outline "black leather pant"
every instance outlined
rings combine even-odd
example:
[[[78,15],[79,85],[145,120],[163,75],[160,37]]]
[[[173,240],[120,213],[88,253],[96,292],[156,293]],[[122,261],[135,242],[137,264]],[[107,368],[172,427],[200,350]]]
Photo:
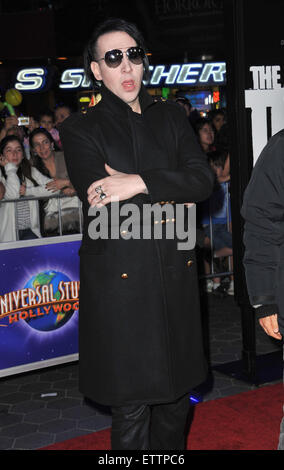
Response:
[[[165,404],[151,405],[135,405],[116,407],[112,407],[112,431],[111,438],[112,450],[184,450],[186,442],[187,421],[190,404],[190,398],[188,393],[174,402]]]

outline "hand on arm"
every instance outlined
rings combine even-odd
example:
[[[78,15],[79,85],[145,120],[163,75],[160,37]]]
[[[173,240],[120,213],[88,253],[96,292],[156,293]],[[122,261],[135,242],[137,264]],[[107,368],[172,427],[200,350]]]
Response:
[[[122,201],[130,198],[140,193],[147,193],[147,188],[143,180],[139,175],[123,173],[111,168],[109,165],[105,164],[105,168],[108,174],[110,175],[91,184],[88,190],[88,201],[92,208],[94,206],[101,207],[111,202],[111,197],[115,197]],[[96,188],[101,186],[103,192],[107,195],[102,201],[99,194],[96,192]]]
[[[75,189],[71,186],[69,187],[64,187],[66,188],[62,189],[62,193],[66,196],[72,196],[76,195],[76,193]]]
[[[6,158],[7,157],[1,156],[0,159],[0,166],[5,167],[5,166],[8,162]]]
[[[18,120],[17,116],[9,116],[5,118],[4,125],[0,132],[0,140],[2,140],[6,136],[9,129],[15,126],[18,126]]]
[[[62,190],[70,185],[70,181],[68,179],[58,178],[54,178],[53,180],[46,184],[46,187],[47,189],[52,191],[53,192],[60,190]]]

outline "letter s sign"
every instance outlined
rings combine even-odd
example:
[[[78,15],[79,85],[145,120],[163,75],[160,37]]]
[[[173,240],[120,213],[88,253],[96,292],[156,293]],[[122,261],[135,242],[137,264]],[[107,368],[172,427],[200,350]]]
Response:
[[[45,84],[45,80],[46,70],[43,68],[25,68],[27,69],[22,69],[18,72],[17,77],[17,81],[14,87],[20,91],[38,91],[43,88]]]

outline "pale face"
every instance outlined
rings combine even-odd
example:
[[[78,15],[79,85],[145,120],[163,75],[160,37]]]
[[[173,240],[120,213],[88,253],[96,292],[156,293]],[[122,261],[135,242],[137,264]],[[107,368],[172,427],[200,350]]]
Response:
[[[109,68],[103,59],[98,62],[93,61],[91,64],[91,68],[94,75],[97,80],[102,80],[105,86],[117,96],[131,107],[133,111],[141,113],[138,95],[141,87],[143,72],[143,64],[136,65],[130,62],[126,54],[123,54],[123,59],[120,65],[116,68]],[[100,36],[97,42],[97,58],[99,59],[104,58],[106,52],[114,49],[118,49],[124,52],[129,48],[137,45],[135,40],[125,32],[115,31]]]
[[[10,141],[5,147],[3,151],[3,156],[5,160],[9,163],[13,163],[17,166],[19,166],[23,158],[23,151],[21,145],[16,141]]]
[[[49,158],[53,155],[53,145],[47,137],[43,134],[39,133],[33,137],[33,148],[35,152],[38,156],[44,160],[48,159]]]
[[[205,124],[199,131],[200,141],[202,146],[209,146],[213,144],[214,140],[214,132],[212,126],[209,124]]]
[[[221,114],[217,114],[213,119],[213,123],[217,131],[219,131],[223,125],[225,121],[224,116]]]
[[[49,116],[42,116],[42,117],[39,123],[41,127],[42,127],[49,131],[54,127],[54,123],[52,118]]]

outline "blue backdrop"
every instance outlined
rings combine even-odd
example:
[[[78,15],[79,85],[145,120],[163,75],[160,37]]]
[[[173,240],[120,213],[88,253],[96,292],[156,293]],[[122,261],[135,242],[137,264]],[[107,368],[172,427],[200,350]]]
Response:
[[[73,302],[74,307],[70,310],[71,304],[61,303],[61,308],[66,305],[69,309],[65,312],[56,310],[56,305],[60,306],[60,294],[58,287],[60,281],[68,286],[74,281],[79,281],[79,260],[78,251],[81,241],[63,243],[6,250],[0,251],[0,344],[0,370],[4,369],[74,354],[78,353],[78,308],[78,302]],[[44,285],[49,287],[52,283],[53,298],[59,301],[55,305],[51,302],[36,308],[32,305],[17,312],[9,313],[6,306],[7,294],[20,291],[29,288],[33,290],[38,286],[40,290]],[[24,298],[28,302],[29,298]],[[28,318],[23,318],[28,314]]]

